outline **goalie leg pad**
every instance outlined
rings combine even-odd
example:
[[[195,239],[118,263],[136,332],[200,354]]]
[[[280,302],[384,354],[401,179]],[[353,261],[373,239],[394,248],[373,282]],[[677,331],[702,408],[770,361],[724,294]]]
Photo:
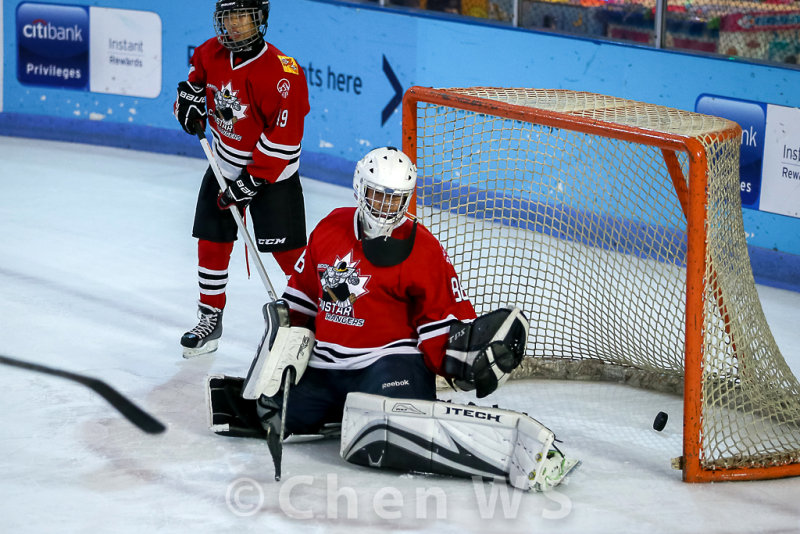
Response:
[[[256,409],[256,401],[246,400],[241,397],[241,391],[244,382],[243,378],[218,375],[212,375],[207,378],[206,396],[210,429],[217,434],[234,437],[242,437],[265,438],[266,434],[260,422]]]
[[[265,331],[250,369],[246,378],[243,390],[243,398],[256,401],[261,395],[273,398],[280,391],[285,373],[290,368],[294,369],[294,385],[299,381],[306,369],[315,340],[313,332],[306,328],[289,326],[289,309],[286,302],[280,299],[264,305],[263,312],[266,324]]]
[[[455,377],[457,386],[467,390],[476,389],[476,396],[481,399],[493,392],[508,379],[509,373],[519,366],[524,356],[529,324],[521,309],[508,306],[483,315],[468,323],[461,322],[451,325],[446,353],[444,371],[447,375]]]
[[[544,491],[560,483],[566,474],[577,462],[565,459],[553,445],[554,435],[548,428],[530,417],[513,411],[442,402],[396,399],[361,393],[350,393],[346,401],[342,429],[340,455],[348,462],[368,466],[466,477],[503,478],[513,486],[525,490]]]

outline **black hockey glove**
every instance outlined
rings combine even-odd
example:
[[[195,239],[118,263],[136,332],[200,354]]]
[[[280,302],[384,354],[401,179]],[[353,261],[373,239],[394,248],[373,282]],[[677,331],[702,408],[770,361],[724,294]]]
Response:
[[[492,393],[507,380],[509,373],[519,366],[524,356],[529,324],[522,311],[511,307],[507,307],[485,314],[471,322],[459,322],[451,325],[445,359],[444,372],[458,388],[468,391],[475,390],[477,398],[482,398]]]
[[[191,135],[195,135],[196,122],[201,122],[204,131],[206,124],[206,117],[205,86],[196,85],[187,81],[183,81],[178,84],[177,91],[177,97],[174,109],[174,114],[184,131]]]
[[[241,211],[249,204],[260,188],[265,184],[264,180],[253,178],[247,171],[243,171],[239,178],[230,184],[225,191],[218,196],[217,202],[219,209],[228,209],[235,204]]]

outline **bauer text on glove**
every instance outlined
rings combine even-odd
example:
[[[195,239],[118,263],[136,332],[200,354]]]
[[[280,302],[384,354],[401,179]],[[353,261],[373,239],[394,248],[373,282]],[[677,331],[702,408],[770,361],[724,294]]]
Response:
[[[191,135],[195,135],[195,129],[198,122],[202,125],[202,129],[205,130],[206,120],[205,86],[194,84],[187,81],[183,81],[178,84],[177,91],[177,97],[174,108],[174,114],[184,131]]]
[[[244,209],[251,201],[258,191],[258,189],[264,185],[265,181],[251,176],[247,172],[243,172],[239,178],[230,184],[226,190],[219,195],[217,202],[219,209],[228,209],[234,204],[240,209]]]

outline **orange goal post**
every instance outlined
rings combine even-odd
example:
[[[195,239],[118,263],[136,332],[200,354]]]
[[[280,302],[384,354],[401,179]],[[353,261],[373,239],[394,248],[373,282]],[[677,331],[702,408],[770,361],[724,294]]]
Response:
[[[689,482],[800,476],[800,385],[786,364],[770,332],[759,301],[747,251],[739,190],[740,126],[726,119],[624,99],[578,91],[483,87],[439,89],[411,87],[403,99],[403,149],[417,165],[419,177],[413,212],[443,242],[479,315],[509,303],[523,308],[531,322],[526,358],[513,378],[539,377],[615,381],[683,395],[683,452],[673,463]]]

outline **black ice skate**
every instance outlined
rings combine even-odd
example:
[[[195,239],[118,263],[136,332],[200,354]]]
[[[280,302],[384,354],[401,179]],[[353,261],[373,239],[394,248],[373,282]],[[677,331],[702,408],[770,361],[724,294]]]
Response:
[[[192,329],[184,334],[181,339],[181,345],[184,347],[183,352],[183,358],[190,358],[214,351],[218,348],[218,341],[222,333],[222,318],[223,310],[215,308],[200,302],[198,305],[198,313],[199,323]]]

